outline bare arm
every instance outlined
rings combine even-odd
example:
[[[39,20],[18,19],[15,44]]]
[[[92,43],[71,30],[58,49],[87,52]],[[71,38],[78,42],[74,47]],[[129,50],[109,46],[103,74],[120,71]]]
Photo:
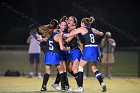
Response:
[[[110,39],[109,42],[110,43],[112,47],[116,47],[116,44],[114,39]]]
[[[101,44],[100,44],[102,48],[105,46],[105,38],[104,37],[101,41]]]
[[[63,42],[62,35],[56,35],[58,36],[54,39],[56,40],[57,39],[59,43],[59,45],[61,50],[66,50],[67,51],[71,48],[67,47],[64,47]]]
[[[27,44],[29,44],[31,39],[31,34],[27,39],[26,43],[27,41]]]
[[[97,34],[95,35],[103,36],[104,35],[103,32],[101,32],[93,28],[92,29],[93,33]]]
[[[74,36],[70,36],[72,37],[69,37],[64,41],[69,42],[73,39]]]
[[[64,41],[69,42],[74,38],[74,36],[70,36],[72,37],[69,37]],[[72,30],[70,33],[74,32],[76,30]]]
[[[79,27],[78,29],[76,29],[68,34],[64,34],[65,37],[70,37],[78,34],[82,32],[81,31]]]

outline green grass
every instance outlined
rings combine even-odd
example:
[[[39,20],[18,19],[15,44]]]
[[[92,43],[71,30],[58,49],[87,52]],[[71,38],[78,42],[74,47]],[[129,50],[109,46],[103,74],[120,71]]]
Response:
[[[8,69],[13,70],[17,70],[21,72],[22,74],[22,72],[27,73],[29,72],[29,70],[28,51],[23,50],[19,51],[21,50],[15,51],[17,50],[12,50],[2,51],[1,49],[0,54],[0,73],[4,74]],[[137,76],[138,74],[138,53],[136,52],[117,51],[116,53],[115,51],[115,63],[113,65],[113,69],[112,73],[113,75],[122,76]],[[86,74],[87,72],[88,69],[89,75],[94,75],[91,71],[90,63],[89,65],[85,67],[85,69],[84,70]],[[44,55],[42,52],[41,64],[42,62],[42,72],[45,72],[43,61],[44,59]],[[52,72],[54,72],[51,74],[56,74],[56,69],[53,65],[52,70],[53,68]],[[100,62],[98,62],[99,71],[101,69]]]
[[[20,77],[0,77],[0,93],[17,93],[15,92],[22,93],[46,93],[46,92],[40,92],[41,85],[42,83],[42,79],[38,79],[37,77],[32,78]],[[104,81],[107,87],[107,91],[104,93],[140,93],[140,79],[138,78],[113,78],[112,80],[104,79]],[[95,77],[88,77],[88,78],[84,80],[84,93],[102,93],[101,90],[101,89],[97,80]],[[53,77],[51,76],[48,82],[47,86],[47,93],[62,93],[62,92],[57,91],[51,87],[51,85],[54,81],[55,77]],[[77,88],[75,80],[73,77],[67,77],[69,78],[69,82],[73,90]],[[70,93],[75,93],[73,92],[72,92]]]

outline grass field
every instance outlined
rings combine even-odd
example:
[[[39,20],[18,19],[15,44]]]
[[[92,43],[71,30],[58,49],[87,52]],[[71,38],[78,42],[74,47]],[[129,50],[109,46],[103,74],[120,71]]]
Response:
[[[42,79],[34,78],[30,79],[32,78],[20,77],[4,77],[3,74],[9,69],[15,71],[20,71],[22,74],[22,72],[27,73],[29,72],[28,51],[24,50],[7,50],[5,51],[1,50],[0,53],[0,75],[1,73],[0,80],[0,93],[43,93],[39,91],[42,83]],[[104,80],[107,86],[107,92],[105,93],[140,93],[140,78],[136,78],[138,74],[138,53],[134,51],[135,52],[131,51],[127,52],[128,51],[119,51],[115,52],[115,64],[113,65],[113,69],[112,73],[114,77],[113,80],[108,80],[107,78]],[[91,71],[90,66],[88,63],[89,67],[87,65],[84,70],[90,77],[88,77],[85,81],[84,79],[84,84],[85,92],[83,93],[102,93],[99,85],[94,75]],[[48,88],[48,93],[61,93],[61,92],[54,90],[51,86],[51,85],[54,81],[55,77],[52,77],[52,76],[57,74],[56,69],[53,65],[52,70],[53,68],[51,75],[52,75],[49,80],[47,88]],[[68,78],[73,89],[77,88],[76,87],[76,83],[73,77]],[[42,69],[42,75],[45,71],[43,63],[44,56],[43,52],[41,57]],[[98,62],[99,71],[101,69],[100,62]],[[123,76],[122,78],[117,76]],[[133,76],[133,78],[131,77],[129,76]],[[92,79],[91,77],[92,75]]]
[[[17,70],[21,72],[28,73],[29,71],[28,50],[10,50],[2,51],[1,49],[0,54],[0,74],[4,74],[8,69],[13,70]],[[124,51],[116,51],[115,54],[115,64],[113,64],[113,69],[112,74],[116,76],[136,76],[137,78],[138,72],[138,53],[134,51],[128,51],[130,52]],[[90,75],[95,75],[91,72],[90,63],[88,68],[86,65],[85,69],[85,73],[89,74]],[[42,68],[42,72],[44,72],[45,71],[43,62],[44,56],[43,52],[41,57]],[[101,68],[100,63],[99,61],[98,64],[99,69]],[[55,72],[57,70],[53,67],[51,68],[55,69],[51,72]],[[53,73],[51,74],[55,74],[57,73]]]
[[[0,93],[61,93],[63,92],[57,91],[51,87],[51,85],[54,81],[55,77],[50,77],[49,82],[48,80],[47,90],[49,91],[45,92],[40,92],[40,88],[42,83],[42,79],[38,79],[37,77],[32,78],[20,77],[5,77],[1,76],[0,79]],[[111,80],[107,79],[108,78],[104,79],[104,80],[107,86],[107,91],[104,93],[140,93],[140,78],[124,78],[116,77]],[[98,82],[96,78],[94,77],[88,77],[88,78],[84,80],[84,93],[102,93]],[[69,77],[69,81],[72,88],[75,89],[76,87],[76,83],[73,77]],[[75,93],[73,92],[72,92],[70,93]]]

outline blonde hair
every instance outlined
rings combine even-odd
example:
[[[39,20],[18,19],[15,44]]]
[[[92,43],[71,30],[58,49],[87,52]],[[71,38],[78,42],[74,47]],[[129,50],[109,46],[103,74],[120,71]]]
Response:
[[[39,28],[39,33],[41,33],[43,37],[50,37],[52,33],[54,30],[55,29],[57,28],[53,26],[55,25],[51,24],[47,24],[49,25],[41,25]]]
[[[52,33],[54,30],[55,29],[56,29],[58,25],[58,21],[55,19],[54,19],[49,23],[51,24],[46,25],[42,25],[38,27],[38,31],[41,35],[42,34],[43,37],[50,37]]]
[[[77,21],[78,21],[76,17],[74,16],[68,16],[72,18],[73,18],[75,25],[76,27],[77,25]]]
[[[95,21],[94,17],[89,17],[91,18],[84,18],[80,21],[86,25],[84,26],[89,26]]]

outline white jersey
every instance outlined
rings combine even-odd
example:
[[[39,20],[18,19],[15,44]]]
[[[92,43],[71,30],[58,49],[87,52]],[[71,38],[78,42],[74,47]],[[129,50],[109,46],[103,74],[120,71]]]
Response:
[[[29,53],[41,53],[40,41],[39,43],[33,36],[32,34],[31,37],[31,38],[29,46]],[[41,39],[43,37],[41,35],[37,34],[36,33],[36,37]]]

